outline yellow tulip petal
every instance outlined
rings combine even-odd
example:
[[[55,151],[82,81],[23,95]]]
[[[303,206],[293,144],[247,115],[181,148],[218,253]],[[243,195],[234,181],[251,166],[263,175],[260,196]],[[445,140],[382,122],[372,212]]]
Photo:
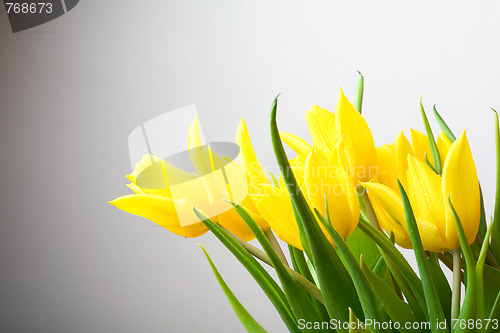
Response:
[[[190,160],[198,174],[203,175],[208,174],[213,171],[212,163],[210,157],[210,153],[208,147],[204,146],[200,132],[198,116],[196,115],[190,125],[188,135],[188,145]]]
[[[412,245],[411,240],[407,232],[400,223],[401,222],[396,221],[388,214],[375,195],[370,192],[369,191],[368,195],[373,208],[379,222],[382,228],[386,231],[389,236],[392,231],[394,233],[395,241],[396,243],[404,248],[411,249]]]
[[[379,182],[392,188],[393,190],[398,191],[398,188],[396,178],[398,177],[397,172],[396,160],[395,149],[394,144],[386,145],[388,144],[376,148],[377,158],[377,177]]]
[[[306,160],[308,155],[303,154],[301,155],[297,155],[296,157],[289,161],[292,170],[294,175],[295,176],[300,188],[304,187],[303,186],[304,170]],[[280,178],[280,183],[281,181],[282,175]],[[281,186],[281,187],[285,186],[283,181],[283,186]]]
[[[236,137],[236,142],[240,149],[240,153],[239,157],[242,165],[246,172],[249,185],[250,184],[257,184],[266,183],[271,184],[262,166],[258,160],[252,145],[244,119],[242,118],[237,130]]]
[[[221,214],[217,216],[217,220],[221,225],[242,239],[246,241],[250,241],[256,238],[245,222],[233,208],[232,208]],[[246,197],[239,205],[244,208],[261,229],[265,229],[269,227],[266,221],[259,215],[258,210],[253,201],[250,197]]]
[[[134,171],[130,174],[126,176],[132,183],[136,184],[136,178],[153,164],[162,160],[158,157],[152,154],[144,154],[141,159],[134,167]]]
[[[442,178],[438,175],[427,165],[422,161],[410,155],[408,158],[408,174],[407,172],[408,182],[407,191],[413,210],[417,216],[422,217],[429,221],[433,221],[433,224],[440,228],[445,226],[440,224],[444,221],[444,204],[442,192]]]
[[[341,90],[336,106],[335,126],[337,139],[343,137],[345,142],[345,150],[348,156],[350,163],[350,173],[357,181],[369,181],[372,177],[371,173],[376,173],[376,154],[374,142],[372,134],[365,120],[352,104],[350,103]]]
[[[198,176],[194,173],[185,171],[167,162],[166,162],[154,155],[147,154],[142,157],[140,162],[136,164],[133,172],[126,176],[145,193],[150,194],[171,197],[170,187],[179,184],[189,182]]]
[[[189,238],[193,238],[201,236],[205,234],[208,230],[205,225],[201,222],[199,223],[190,225],[183,227],[171,227],[167,228],[169,231],[180,236]]]
[[[345,239],[356,227],[359,215],[353,216],[354,211],[359,212],[359,200],[357,206],[350,208],[353,201],[348,199],[348,194],[351,200],[354,188],[354,182],[340,182],[338,173],[344,172],[342,168],[333,167],[329,167],[325,161],[315,153],[315,149],[313,149],[306,159],[304,178],[306,190],[311,203],[323,216],[326,216],[325,205],[325,196],[328,201],[330,219],[333,226],[338,233]],[[342,179],[347,179],[343,176]]]
[[[346,229],[348,230],[345,236],[346,238],[353,232],[357,225],[359,218],[360,206],[358,194],[356,190],[356,183],[352,176],[348,175],[342,165],[341,158],[341,151],[344,151],[344,142],[342,138],[334,148],[328,162],[328,165],[330,169],[330,173],[336,176],[336,180],[341,186],[343,190],[343,194],[345,197],[351,210],[351,217],[350,226]],[[330,206],[332,201],[336,201],[335,197],[331,198],[327,198]]]
[[[447,200],[449,195],[462,224],[465,234],[469,243],[474,240],[478,231],[480,218],[480,194],[477,173],[468,141],[465,132],[452,144],[443,168],[443,193],[445,202],[447,207],[446,212],[446,237],[454,248],[459,248],[459,244],[455,221]]]
[[[232,233],[247,242],[252,240],[255,238],[252,232],[246,224],[234,209],[231,209],[217,216],[217,222]]]
[[[132,183],[130,184],[125,185],[130,188],[135,194],[145,194],[145,192],[138,186]]]
[[[408,166],[408,156],[414,156],[414,152],[409,142],[402,131],[400,131],[397,136],[395,142],[395,148],[396,164],[397,174],[400,181],[406,189],[406,178]],[[396,188],[393,190],[398,191]]]
[[[280,131],[280,136],[283,141],[286,144],[295,152],[299,155],[305,154],[305,155],[309,154],[312,148],[310,144],[305,141],[301,138],[293,134],[286,132]]]
[[[368,191],[370,199],[374,196],[387,213],[391,219],[400,224],[403,230],[408,233],[405,214],[403,204],[400,195],[395,191],[389,187],[385,185],[379,183],[369,182],[364,182],[360,184]]]
[[[422,161],[410,155],[408,158],[407,186],[406,190],[418,225],[423,245],[426,250],[435,251],[441,249],[448,249],[449,245],[445,236],[445,203],[443,199],[442,178],[438,175],[428,166]]]
[[[416,157],[424,161],[426,155],[428,160],[432,166],[434,162],[429,142],[427,136],[418,130],[410,129],[411,135],[412,146]]]
[[[257,205],[260,215],[264,218],[275,233],[282,241],[303,251],[298,228],[293,211],[289,195],[286,189],[280,189],[276,188],[271,185],[264,185],[266,194],[259,200]]]
[[[438,227],[431,222],[426,220],[417,218],[417,223],[422,243],[424,249],[431,252],[445,252],[450,250],[450,246],[444,238],[443,239],[442,233],[438,228]]]
[[[195,237],[203,235],[208,230],[202,222],[193,224],[186,227],[181,227],[177,216],[175,204],[171,198],[147,194],[132,194],[117,198],[109,203],[122,210],[131,214],[141,216],[152,221],[168,230],[184,237]]]
[[[441,161],[444,165],[444,161],[445,161],[452,144],[451,140],[445,135],[443,131],[442,131],[438,137],[437,142],[437,146],[440,154]]]
[[[409,235],[404,209],[400,195],[389,187],[381,184],[371,182],[362,184],[369,192],[370,199],[374,197],[377,200],[372,205],[376,211],[377,217],[380,217],[380,222],[385,230],[389,232],[392,230],[396,237],[400,237],[398,244],[404,247],[411,247],[411,242],[409,238],[405,239],[406,235]],[[436,226],[431,223],[416,216],[418,226],[423,245],[426,250],[438,252],[441,251],[446,251],[446,242],[443,242],[443,238]],[[380,210],[379,203],[383,210]],[[412,208],[414,209],[413,203]]]
[[[327,159],[336,142],[335,132],[334,128],[335,124],[335,115],[331,112],[316,105],[306,112],[306,120],[312,139],[313,145],[323,157],[325,159]]]

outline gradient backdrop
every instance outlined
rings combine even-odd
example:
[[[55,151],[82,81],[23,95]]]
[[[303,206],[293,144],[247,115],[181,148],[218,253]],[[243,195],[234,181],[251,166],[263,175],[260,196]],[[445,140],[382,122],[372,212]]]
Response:
[[[255,318],[270,332],[285,332],[284,326],[262,292],[235,259],[209,234],[197,239],[183,239],[143,219],[121,212],[106,202],[127,192],[125,174],[131,172],[127,144],[128,132],[147,119],[186,105],[196,103],[207,139],[232,141],[241,116],[245,117],[259,158],[268,169],[276,169],[267,128],[269,105],[280,91],[279,128],[307,137],[304,114],[314,103],[332,110],[341,84],[347,96],[353,96],[357,69],[366,76],[364,114],[371,127],[378,145],[391,142],[401,128],[423,129],[417,104],[420,93],[429,111],[434,103],[457,134],[466,127],[485,195],[488,214],[492,212],[494,196],[494,171],[493,114],[489,107],[500,108],[500,3],[486,0],[476,5],[454,1],[376,1],[273,2],[265,1],[85,1],[56,20],[23,32],[12,34],[4,9],[0,14],[0,152],[1,156],[0,245],[0,332],[243,332],[196,243],[204,244],[229,285]]]

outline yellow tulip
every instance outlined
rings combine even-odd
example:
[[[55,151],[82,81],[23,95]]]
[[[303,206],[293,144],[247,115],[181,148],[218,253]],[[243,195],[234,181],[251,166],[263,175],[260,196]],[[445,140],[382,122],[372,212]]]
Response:
[[[257,204],[258,210],[260,214],[267,222],[276,235],[284,242],[301,250],[303,249],[300,239],[298,227],[294,215],[289,193],[286,188],[286,185],[281,182],[280,188],[267,184],[262,184],[260,194],[255,194],[254,198]]]
[[[168,163],[153,155],[144,155],[142,159],[135,167],[133,172],[127,176],[132,183],[127,186],[136,193],[117,198],[109,203],[120,209],[132,214],[142,216],[152,221],[174,233],[186,237],[197,237],[203,235],[208,230],[192,211],[193,207],[200,208],[207,215],[213,216],[213,220],[244,240],[249,241],[253,239],[254,235],[240,217],[224,199],[231,199],[232,195],[250,192],[256,188],[255,182],[259,183],[268,180],[254,153],[246,127],[243,120],[238,128],[237,139],[241,152],[240,156],[243,164],[239,165],[235,162],[219,156],[209,148],[203,147],[197,118],[196,116],[189,128],[188,145],[191,161],[197,172],[187,172]],[[267,224],[258,213],[257,208],[250,197],[245,197],[241,204],[262,228],[268,228]],[[225,182],[222,176],[213,171],[214,165],[224,165],[225,178],[229,181]],[[256,171],[260,172],[259,177],[253,177]],[[170,187],[168,183],[177,185]],[[248,184],[244,181],[246,177]]]
[[[352,104],[348,100],[341,90],[340,94],[337,100],[336,107],[335,129],[338,140],[343,139],[345,143],[345,151],[346,159],[342,159],[344,166],[349,172],[355,181],[369,181],[375,174],[377,165],[376,158],[376,151],[372,134],[365,120]]]
[[[328,201],[330,218],[333,226],[340,235],[345,238],[349,236],[356,227],[359,217],[359,200],[355,189],[356,181],[367,181],[375,177],[377,155],[372,134],[365,120],[340,90],[335,109],[336,113],[331,112],[318,106],[313,106],[306,114],[306,122],[313,142],[312,146],[299,137],[286,132],[280,132],[281,139],[293,150],[298,154],[290,163],[295,176],[304,195],[311,209],[316,208],[325,216],[325,195]],[[283,183],[278,189],[268,184],[261,187],[263,194],[253,196],[260,213],[279,237],[288,244],[301,248],[299,235],[288,193]]]
[[[138,215],[150,220],[170,231],[178,235],[185,237],[197,237],[202,235],[209,230],[202,222],[181,226],[177,212],[192,210],[192,205],[189,205],[188,201],[176,200],[172,198],[168,184],[165,184],[164,174],[161,169],[160,172],[155,172],[156,166],[160,168],[164,167],[172,171],[167,174],[178,174],[178,181],[185,181],[186,190],[193,194],[190,201],[206,202],[208,198],[207,194],[201,180],[191,173],[179,169],[165,162],[153,155],[144,155],[141,161],[135,165],[134,171],[126,177],[133,183],[127,186],[136,193],[122,196],[109,202],[111,204],[122,210],[134,215]],[[147,177],[149,182],[156,185],[157,188],[150,189],[139,186],[137,179],[140,175]]]
[[[342,147],[343,142],[340,142],[333,150],[328,161],[324,160],[314,147],[308,154],[301,154],[290,161],[293,173],[306,200],[311,209],[316,208],[322,215],[326,217],[325,204],[325,196],[328,202],[330,221],[335,229],[344,239],[348,237],[356,227],[359,219],[359,202],[352,177],[347,174],[341,166],[339,160],[339,151]],[[303,249],[300,239],[299,232],[291,204],[290,195],[281,176],[279,188],[268,184],[261,186],[262,190],[260,195],[254,195],[260,213],[281,240],[299,249]],[[317,221],[330,242],[334,244],[321,223]]]
[[[335,114],[318,106],[313,106],[306,114],[306,120],[314,147],[320,157],[327,161],[336,144],[342,139],[344,142],[344,149],[340,152],[340,156],[343,166],[350,175],[357,181],[368,181],[375,175],[377,155],[372,134],[365,120],[352,104],[348,100],[341,90],[336,103]],[[288,133],[282,133],[281,135],[284,141],[293,149],[300,154],[307,151],[308,147],[296,138],[290,137]]]
[[[294,214],[289,193],[281,175],[279,182],[279,187],[274,186],[267,183],[259,185],[260,190],[250,195],[255,203],[261,216],[269,225],[275,233],[282,241],[303,251],[303,248],[300,239],[298,227]],[[290,161],[291,167],[300,189],[305,194],[304,178],[303,178],[305,162],[307,155],[299,155]]]
[[[469,243],[473,242],[479,229],[480,209],[480,202],[479,185],[475,166],[465,132],[449,147],[449,151],[440,151],[444,159],[443,175],[437,175],[422,159],[422,154],[428,150],[416,131],[412,138],[413,148],[408,146],[402,133],[398,137],[395,144],[395,153],[397,176],[400,178],[409,198],[418,226],[424,248],[429,251],[438,252],[452,250],[460,247],[455,221],[447,199],[450,198],[459,216]],[[411,247],[402,201],[399,192],[394,189],[390,180],[388,184],[369,182],[362,183],[368,192],[378,218],[387,232],[393,231],[398,244],[407,248]],[[443,147],[448,147],[445,138],[441,138]]]
[[[341,140],[337,146],[333,150],[328,162],[324,161],[313,149],[306,159],[305,166],[304,180],[307,195],[312,205],[324,216],[326,216],[325,203],[325,197],[328,202],[328,212],[330,219],[332,225],[341,237],[345,239],[353,232],[357,225],[359,218],[359,212],[360,208],[358,196],[355,190],[355,184],[353,178],[346,174],[339,161],[339,150],[342,150],[343,141]]]

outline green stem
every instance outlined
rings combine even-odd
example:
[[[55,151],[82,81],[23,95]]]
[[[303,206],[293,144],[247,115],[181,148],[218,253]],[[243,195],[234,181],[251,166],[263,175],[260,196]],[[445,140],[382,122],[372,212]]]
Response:
[[[268,229],[263,230],[264,235],[265,235],[272,247],[275,252],[286,267],[289,267],[289,265],[283,251],[278,242],[273,232],[272,232],[271,228],[266,228]]]
[[[461,262],[460,249],[452,249],[453,261],[453,277],[452,300],[451,317],[452,321],[458,318],[460,311],[460,307],[461,285]]]
[[[380,231],[382,232],[382,230],[380,226],[377,218],[370,201],[366,189],[362,187],[358,187],[357,190],[360,198],[364,207],[365,207],[366,213],[371,224]]]
[[[308,266],[307,263],[306,259],[304,255],[304,252],[290,245],[288,245],[289,247],[290,253],[294,258],[297,265],[298,270],[296,270],[299,274],[303,276],[307,279],[313,283],[314,283],[314,279]]]

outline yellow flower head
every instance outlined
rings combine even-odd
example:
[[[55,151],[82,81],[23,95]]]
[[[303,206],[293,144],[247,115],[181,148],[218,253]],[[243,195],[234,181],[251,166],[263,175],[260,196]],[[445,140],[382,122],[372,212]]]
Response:
[[[384,175],[379,178],[380,183],[368,182],[362,184],[369,192],[369,196],[380,223],[387,232],[394,232],[397,244],[407,248],[411,248],[411,242],[409,236],[401,197],[395,185],[395,178],[399,178],[409,198],[417,223],[424,248],[429,251],[438,252],[451,250],[460,247],[455,221],[447,200],[449,196],[459,216],[469,243],[474,240],[479,227],[480,211],[480,200],[479,185],[475,166],[465,132],[453,143],[442,134],[438,139],[438,148],[444,164],[442,175],[436,174],[432,168],[424,161],[425,156],[431,161],[430,149],[426,136],[419,132],[412,130],[412,146],[401,132],[396,139],[394,145],[382,147],[377,150],[379,157],[384,156],[393,165],[378,164],[383,170],[378,173]]]
[[[309,205],[311,211],[315,208],[324,216],[326,216],[325,205],[325,198],[328,202],[329,214],[331,223],[338,233],[345,239],[353,232],[357,225],[359,218],[359,202],[352,177],[347,174],[340,164],[339,157],[339,150],[344,149],[342,140],[334,148],[328,161],[324,160],[315,148],[309,149],[304,144],[303,151],[310,150],[309,153],[299,155],[289,162],[300,189]],[[298,228],[291,203],[290,195],[281,176],[279,188],[267,184],[262,187],[261,194],[254,196],[260,213],[281,240],[297,248],[303,249],[300,239]],[[332,244],[333,242],[319,220],[318,223]]]
[[[314,148],[316,149],[320,157],[327,161],[335,145],[342,139],[344,143],[343,149],[340,153],[340,159],[345,170],[353,177],[355,181],[369,181],[373,176],[376,169],[376,162],[377,156],[372,134],[365,120],[352,104],[348,100],[341,90],[335,108],[336,114],[314,105],[306,114],[306,120],[312,139]]]
[[[231,200],[235,197],[244,198],[241,204],[262,228],[268,228],[267,224],[260,216],[250,197],[245,197],[247,193],[251,193],[257,183],[267,180],[266,176],[256,158],[243,119],[238,129],[237,142],[240,146],[242,166],[225,157],[217,155],[212,149],[203,146],[198,125],[198,119],[196,116],[189,129],[188,144],[190,159],[197,172],[187,172],[168,163],[153,155],[144,155],[142,159],[135,167],[134,172],[127,176],[132,183],[128,185],[136,194],[122,196],[109,203],[129,213],[145,217],[172,232],[185,237],[197,237],[203,235],[208,229],[197,217],[193,211],[193,207],[200,209],[208,216],[212,216],[215,221],[244,240],[248,241],[254,238],[253,234],[246,224],[225,200]],[[257,177],[253,177],[256,170],[263,172]],[[223,164],[224,174],[216,167]]]
[[[296,179],[311,209],[316,208],[325,217],[325,197],[328,201],[329,214],[332,225],[343,238],[347,238],[356,227],[359,217],[359,200],[355,189],[356,181],[368,181],[375,175],[377,154],[371,132],[365,120],[348,100],[341,90],[335,108],[336,114],[314,105],[306,114],[306,120],[312,140],[313,146],[296,136],[286,132],[280,132],[281,139],[293,150],[298,154],[290,163]],[[278,188],[268,185],[262,187],[264,194],[253,197],[261,214],[280,238],[287,243],[301,249],[299,233],[290,202],[290,197],[284,183]]]

